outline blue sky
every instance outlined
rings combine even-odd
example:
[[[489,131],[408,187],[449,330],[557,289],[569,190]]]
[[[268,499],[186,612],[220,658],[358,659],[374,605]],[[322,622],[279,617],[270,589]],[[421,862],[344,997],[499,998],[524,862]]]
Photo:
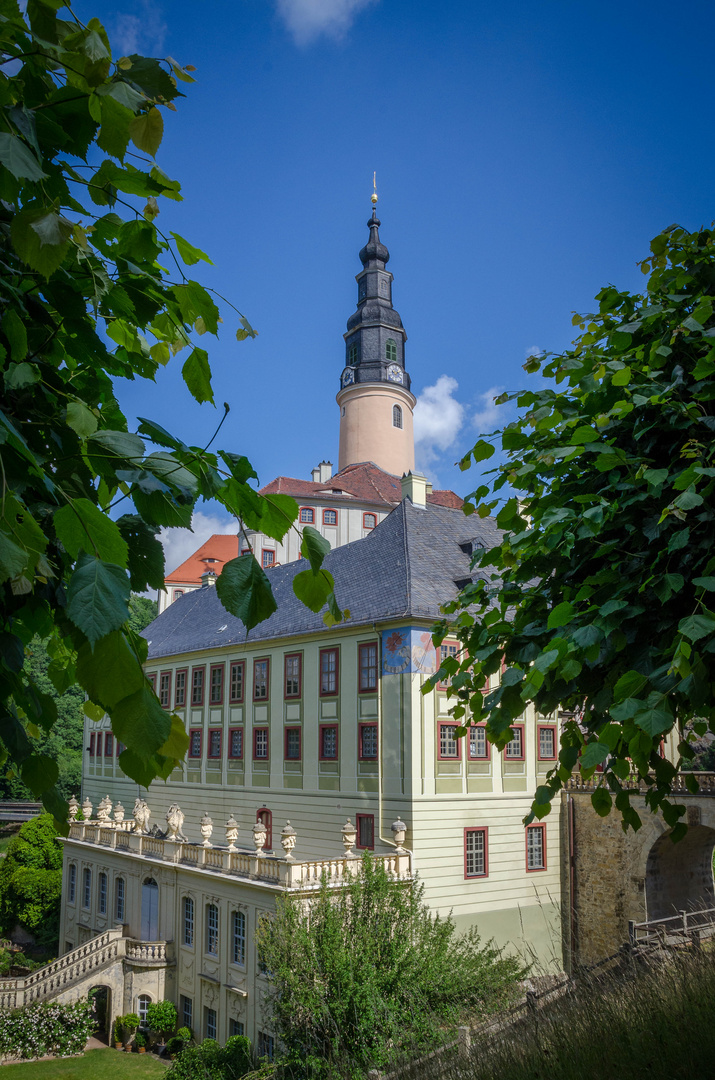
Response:
[[[491,403],[496,390],[524,385],[524,358],[533,348],[559,352],[572,340],[571,312],[590,310],[593,296],[606,282],[638,290],[644,281],[635,263],[646,255],[651,237],[674,221],[692,229],[713,220],[712,74],[713,4],[693,2],[679,10],[660,2],[542,3],[399,0],[145,0],[78,0],[78,14],[102,18],[118,53],[140,51],[195,65],[197,82],[166,118],[159,164],[183,183],[184,203],[163,203],[159,226],[177,231],[212,255],[214,267],[197,267],[199,279],[233,301],[260,332],[257,340],[236,344],[229,310],[222,339],[211,347],[217,401],[232,404],[218,444],[251,457],[263,484],[280,473],[305,477],[320,459],[337,460],[338,411],[334,400],[344,359],[342,332],[355,306],[359,249],[365,241],[373,169],[377,172],[382,239],[390,249],[395,301],[408,334],[406,362],[421,406],[418,457],[436,483],[464,494],[479,483],[476,473],[461,474],[452,463],[499,419]],[[181,353],[153,387],[125,385],[119,395],[129,415],[149,415],[194,443],[208,440],[221,414],[192,402],[180,379]],[[206,507],[196,538],[216,525]]]

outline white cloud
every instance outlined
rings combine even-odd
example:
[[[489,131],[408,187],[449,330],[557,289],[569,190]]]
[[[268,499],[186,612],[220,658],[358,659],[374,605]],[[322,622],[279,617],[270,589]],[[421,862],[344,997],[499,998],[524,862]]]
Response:
[[[162,54],[167,30],[167,25],[158,6],[148,0],[135,0],[133,13],[122,13],[116,17],[111,38],[115,47],[115,54],[130,55],[136,53],[151,55]]]
[[[529,360],[528,359],[533,356],[538,357],[543,356],[543,351],[539,347],[534,345],[525,349],[525,359]]]
[[[426,387],[417,399],[414,411],[414,432],[416,457],[420,468],[425,468],[437,458],[440,452],[446,451],[455,441],[464,421],[464,406],[453,396],[458,387],[457,380],[447,375],[441,375],[434,385]]]
[[[478,430],[479,434],[487,434],[503,423],[503,407],[495,405],[495,398],[503,392],[504,387],[493,386],[484,393],[478,396],[479,406],[471,419],[472,425]]]
[[[222,534],[237,533],[237,524],[235,519],[195,511],[192,518],[192,532],[184,528],[163,528],[159,535],[164,548],[167,574],[172,572],[194,553],[212,534]]]
[[[338,40],[342,39],[360,11],[378,0],[277,0],[277,9],[298,46],[305,46],[322,35]]]

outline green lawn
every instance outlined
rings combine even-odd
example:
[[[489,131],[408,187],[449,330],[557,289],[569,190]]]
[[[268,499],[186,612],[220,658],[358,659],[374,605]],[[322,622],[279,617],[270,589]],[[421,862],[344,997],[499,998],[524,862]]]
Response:
[[[167,1067],[151,1054],[126,1053],[112,1049],[91,1049],[82,1057],[59,1059],[49,1061],[4,1065],[3,1080],[52,1080],[56,1077],[66,1080],[96,1080],[100,1077],[104,1080],[142,1080],[163,1075]]]

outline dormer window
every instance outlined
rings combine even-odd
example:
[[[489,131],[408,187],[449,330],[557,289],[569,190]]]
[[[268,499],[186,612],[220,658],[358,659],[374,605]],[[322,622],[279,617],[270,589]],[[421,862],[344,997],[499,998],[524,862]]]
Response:
[[[403,425],[402,408],[398,405],[396,403],[393,407],[393,426],[397,428],[402,429]]]
[[[397,347],[396,342],[392,339],[388,339],[385,348],[386,360],[389,362],[397,362]]]

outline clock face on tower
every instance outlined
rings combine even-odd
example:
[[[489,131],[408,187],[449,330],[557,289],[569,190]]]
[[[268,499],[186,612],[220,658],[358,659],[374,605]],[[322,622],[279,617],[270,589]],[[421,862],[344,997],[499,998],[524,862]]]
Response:
[[[341,378],[341,384],[343,388],[353,383],[355,378],[355,373],[353,367],[346,367],[343,372]]]
[[[387,375],[389,380],[398,383],[403,383],[404,379],[404,373],[401,367],[396,364],[390,364],[387,369]]]

